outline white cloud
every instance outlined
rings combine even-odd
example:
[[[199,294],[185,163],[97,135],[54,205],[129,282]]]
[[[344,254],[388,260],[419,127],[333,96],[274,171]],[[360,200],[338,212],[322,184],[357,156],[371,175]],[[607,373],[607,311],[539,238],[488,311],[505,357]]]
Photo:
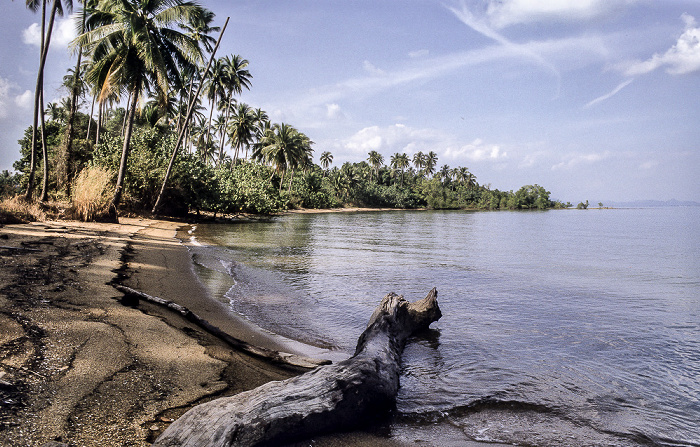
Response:
[[[478,18],[463,2],[460,8],[449,8],[461,22],[482,35],[493,40],[513,54],[533,61],[544,69],[553,73],[557,81],[557,89],[558,91],[561,78],[559,71],[552,63],[547,60],[530,44],[523,45],[513,42],[505,37],[494,29],[494,25],[487,23],[488,19],[484,18]]]
[[[337,119],[344,118],[344,115],[340,107],[337,103],[333,103],[331,104],[326,104],[326,118],[331,119]]]
[[[429,54],[429,50],[425,49],[421,50],[419,50],[411,52],[409,52],[409,57],[412,58],[418,58],[427,57]]]
[[[33,92],[29,90],[24,90],[26,91],[19,95],[14,98],[14,103],[19,107],[25,109],[31,109],[33,104],[34,96]]]
[[[659,166],[659,162],[654,160],[652,160],[643,163],[639,165],[640,170],[649,171],[647,170],[652,170],[657,167]]]
[[[609,159],[612,154],[608,151],[601,153],[589,153],[585,154],[577,153],[569,154],[565,156],[565,160],[552,166],[551,170],[570,169],[582,164],[594,164]]]
[[[77,15],[74,14],[67,18],[59,19],[52,36],[51,45],[55,45],[62,48],[67,48],[70,43],[77,37],[75,22]]]
[[[446,137],[440,132],[430,129],[417,129],[401,124],[396,124],[391,126],[382,127],[374,126],[363,128],[342,143],[343,147],[354,153],[363,155],[370,151],[375,150],[387,156],[397,152],[411,154],[420,151],[433,151],[438,152],[439,147],[443,147]]]
[[[449,147],[445,152],[445,157],[454,160],[467,158],[472,161],[495,161],[507,158],[507,153],[501,150],[500,145],[490,144],[486,144],[480,139],[476,139],[471,143],[459,146],[455,146]]]
[[[7,102],[9,97],[10,87],[10,82],[0,77],[0,118],[5,118],[8,114],[9,111]]]
[[[77,37],[75,26],[75,14],[69,17],[63,18],[58,18],[55,23],[50,42],[50,49],[56,47],[63,48],[67,48],[70,42]],[[41,46],[41,28],[39,23],[34,23],[22,31],[22,39],[23,43],[39,47]]]
[[[33,23],[27,28],[22,31],[22,39],[23,43],[40,47],[41,43],[41,34],[40,27],[38,23]]]
[[[372,63],[367,60],[366,59],[363,63],[363,67],[365,71],[372,75],[378,76],[382,76],[386,73],[381,69],[373,65]]]
[[[555,20],[587,20],[605,14],[616,6],[628,4],[633,0],[577,0],[573,1],[555,0],[489,0],[486,12],[490,22],[495,28],[503,28],[515,24]]]
[[[634,79],[630,79],[621,83],[614,89],[610,92],[597,98],[596,98],[585,105],[584,108],[588,108],[599,103],[604,101],[612,97],[618,93],[624,88],[630,84],[634,81]]]
[[[627,76],[634,76],[649,73],[661,67],[666,67],[666,72],[670,74],[679,75],[695,72],[700,70],[700,30],[693,16],[684,13],[681,17],[685,24],[685,30],[674,45],[663,54],[656,53],[650,58],[644,61],[637,61],[624,64],[619,67]]]

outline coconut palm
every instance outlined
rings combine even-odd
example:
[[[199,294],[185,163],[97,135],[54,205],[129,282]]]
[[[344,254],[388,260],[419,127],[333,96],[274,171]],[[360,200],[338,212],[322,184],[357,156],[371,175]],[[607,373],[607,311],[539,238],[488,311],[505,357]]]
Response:
[[[368,153],[368,163],[372,166],[377,177],[377,180],[379,177],[379,168],[384,164],[384,159],[382,155],[376,151],[372,151]]]
[[[394,171],[400,170],[401,174],[400,181],[400,187],[403,187],[403,175],[404,171],[410,164],[408,156],[404,153],[396,153],[392,155],[390,160],[391,166]]]
[[[205,89],[205,93],[210,102],[210,111],[208,131],[210,134],[207,138],[208,143],[211,141],[211,132],[213,116],[214,111],[218,102],[225,98],[226,94],[225,77],[225,62],[223,58],[213,60],[208,72],[205,75],[207,79],[204,89]]]
[[[86,22],[86,32],[77,38],[77,44],[83,45],[91,56],[93,63],[87,74],[88,81],[100,87],[107,95],[116,87],[129,92],[128,117],[115,191],[109,207],[110,215],[116,218],[116,209],[120,202],[123,189],[134,119],[139,99],[151,90],[161,97],[167,98],[171,79],[179,77],[180,69],[202,61],[202,54],[196,40],[175,28],[181,24],[201,20],[204,9],[195,3],[178,0],[103,0],[93,9]]]
[[[34,100],[34,109],[32,133],[32,138],[30,150],[30,169],[27,189],[25,195],[25,200],[31,200],[35,182],[37,133],[39,117],[42,121],[42,131],[43,165],[44,174],[43,179],[42,192],[40,200],[45,201],[47,197],[48,171],[48,158],[44,131],[43,100],[43,81],[45,66],[56,14],[63,15],[64,5],[68,11],[72,10],[72,0],[53,0],[52,6],[49,18],[48,28],[45,28],[46,10],[47,0],[27,0],[26,4],[29,9],[36,12],[41,4],[42,12],[42,23],[40,53],[40,62],[37,77]]]
[[[293,127],[284,123],[279,124],[274,124],[270,130],[266,132],[260,142],[255,148],[253,158],[263,161],[274,166],[277,173],[281,173],[282,180],[280,183],[280,190],[287,171],[291,171],[289,183],[289,188],[291,191],[291,185],[295,169],[309,164],[313,150],[311,146],[313,143],[306,135],[300,132]]]
[[[425,155],[424,160],[424,173],[428,176],[435,174],[435,168],[437,164],[438,158],[437,154],[431,150],[429,153]]]
[[[80,45],[77,50],[77,57],[76,64],[74,69],[69,69],[69,74],[64,77],[64,86],[67,87],[70,93],[70,106],[66,123],[66,128],[61,146],[59,161],[57,168],[57,179],[59,187],[65,188],[66,195],[70,197],[70,187],[73,175],[72,156],[73,151],[74,129],[75,118],[78,107],[78,98],[83,97],[87,90],[87,86],[84,81],[84,77],[86,66],[82,64],[83,49]],[[79,35],[84,32],[85,24],[87,17],[87,6],[94,7],[97,0],[82,0],[83,6],[80,16],[80,22]],[[89,122],[88,124],[88,134],[89,132]]]
[[[418,171],[421,173],[426,164],[426,157],[425,155],[421,150],[413,155],[413,164]]]
[[[238,103],[232,118],[228,125],[227,132],[234,150],[233,160],[235,163],[238,158],[239,153],[242,148],[246,147],[246,152],[255,139],[257,134],[257,118],[254,110],[244,103]]]
[[[241,94],[244,87],[249,90],[251,85],[250,81],[252,76],[246,68],[250,62],[237,55],[223,57],[224,71],[224,85],[226,89],[225,104],[225,127],[228,127],[228,123],[231,107],[235,105],[235,100],[232,99],[233,94]],[[224,148],[224,143],[225,133],[220,144]],[[236,160],[236,156],[234,156],[234,161]]]
[[[321,165],[324,170],[324,177],[326,174],[326,172],[332,163],[333,159],[333,155],[328,151],[324,151],[321,155],[320,157],[320,161]]]

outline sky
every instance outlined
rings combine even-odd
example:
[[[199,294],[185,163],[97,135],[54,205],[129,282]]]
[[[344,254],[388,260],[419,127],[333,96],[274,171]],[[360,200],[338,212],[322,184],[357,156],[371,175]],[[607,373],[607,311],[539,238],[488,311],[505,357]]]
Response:
[[[334,166],[365,160],[369,151],[379,151],[388,165],[392,153],[436,152],[439,166],[468,167],[480,184],[503,190],[516,190],[524,185],[539,184],[551,192],[551,198],[574,203],[643,200],[700,200],[700,184],[696,175],[700,162],[700,0],[208,0],[199,3],[216,13],[217,26],[230,19],[217,56],[237,54],[249,61],[253,87],[236,99],[267,111],[272,121],[289,123],[312,139],[316,162],[324,151],[332,152]],[[40,15],[27,11],[23,1],[2,0],[0,19],[0,170],[9,169],[19,156],[18,140],[31,122],[31,108],[38,64],[38,35]],[[46,78],[46,103],[68,95],[60,88],[62,77],[76,61],[68,48],[76,27],[69,17],[59,20],[51,45]]]

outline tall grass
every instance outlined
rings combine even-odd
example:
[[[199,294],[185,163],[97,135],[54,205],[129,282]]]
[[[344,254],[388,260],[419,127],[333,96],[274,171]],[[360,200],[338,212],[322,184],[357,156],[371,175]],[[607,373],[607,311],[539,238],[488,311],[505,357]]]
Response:
[[[19,223],[35,221],[43,221],[47,219],[47,216],[40,203],[29,203],[24,200],[22,194],[15,197],[6,199],[5,199],[0,202],[0,223]]]
[[[107,207],[111,198],[110,194],[113,175],[110,171],[104,168],[95,166],[89,166],[82,170],[79,175],[75,178],[72,190],[73,192],[70,213],[75,218],[85,221],[91,221],[96,220],[107,214]]]

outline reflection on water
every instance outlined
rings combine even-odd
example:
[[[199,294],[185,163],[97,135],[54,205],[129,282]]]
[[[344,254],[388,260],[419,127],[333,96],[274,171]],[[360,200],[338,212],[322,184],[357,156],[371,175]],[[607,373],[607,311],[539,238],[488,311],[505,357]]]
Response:
[[[390,212],[286,216],[266,222],[201,226],[193,233],[205,245],[194,250],[201,269],[226,273],[216,284],[208,284],[230,302],[232,309],[271,331],[315,345],[334,347],[341,355],[349,356],[374,307],[385,294],[393,291],[416,301],[436,285],[444,318],[406,347],[398,406],[399,413],[391,429],[398,439],[427,422],[458,427],[471,438],[537,445],[633,445],[640,442],[662,445],[700,445],[700,268],[700,208],[671,209],[601,210],[518,213],[420,212]]]

